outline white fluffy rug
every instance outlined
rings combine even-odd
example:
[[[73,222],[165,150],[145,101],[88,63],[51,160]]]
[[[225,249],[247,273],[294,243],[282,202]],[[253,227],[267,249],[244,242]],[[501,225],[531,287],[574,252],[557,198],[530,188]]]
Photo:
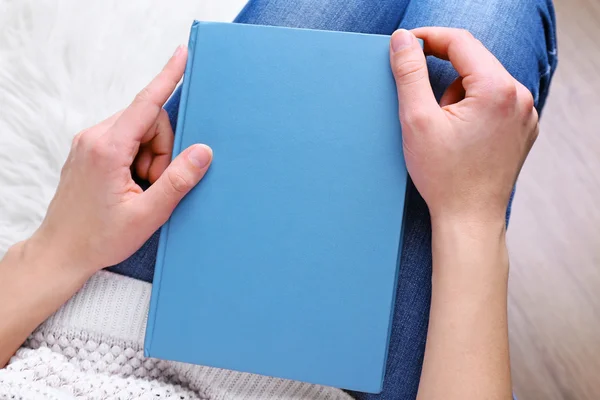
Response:
[[[193,19],[230,21],[244,4],[245,0],[104,0],[0,0],[0,259],[11,244],[29,236],[40,223],[57,184],[61,167],[68,152],[72,136],[82,129],[99,121],[126,105],[132,98],[160,69],[179,43],[187,43],[188,30]]]

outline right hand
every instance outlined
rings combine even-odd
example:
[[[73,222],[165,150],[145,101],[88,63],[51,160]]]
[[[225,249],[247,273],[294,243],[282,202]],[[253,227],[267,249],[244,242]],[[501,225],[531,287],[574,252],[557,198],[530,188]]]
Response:
[[[482,44],[466,31],[452,28],[420,28],[412,31],[400,30],[392,35],[390,50],[391,65],[396,82],[400,107],[399,111],[403,134],[404,153],[409,173],[416,187],[428,205],[432,218],[475,219],[480,222],[504,218],[512,190],[525,159],[538,135],[538,118],[531,93],[508,73],[501,64]],[[425,53],[450,61],[460,76],[446,91],[438,105],[429,81],[425,55],[415,37],[423,39]]]

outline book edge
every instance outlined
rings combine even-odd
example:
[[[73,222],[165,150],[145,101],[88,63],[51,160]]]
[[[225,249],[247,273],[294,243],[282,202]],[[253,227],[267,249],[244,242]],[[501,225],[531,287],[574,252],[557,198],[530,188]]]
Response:
[[[230,26],[241,25],[255,29],[265,28],[282,30],[305,31],[311,31],[331,34],[340,35],[351,35],[355,36],[376,37],[386,37],[390,39],[391,35],[371,33],[356,32],[319,29],[307,28],[272,25],[268,25],[248,23],[232,22],[204,21],[196,21],[201,24],[206,25],[217,25]]]
[[[404,234],[406,219],[407,207],[409,191],[411,188],[409,185],[409,177],[407,171],[406,176],[406,181],[404,187],[405,196],[403,208],[403,215],[401,225],[397,260],[396,265],[396,272],[394,280],[394,290],[391,303],[388,330],[387,341],[385,350],[385,354],[383,366],[381,374],[381,381],[377,393],[382,393],[387,367],[387,363],[389,352],[389,345],[392,331],[394,314],[395,314],[395,306],[398,288],[399,277],[401,265],[402,253],[404,241]],[[421,39],[417,39],[422,49],[424,47],[424,41]]]
[[[409,183],[409,177],[407,172],[404,188],[405,195],[403,207],[403,213],[398,241],[398,252],[396,264],[396,272],[394,278],[393,292],[390,307],[390,311],[387,338],[385,348],[385,355],[382,367],[380,384],[376,391],[371,393],[378,394],[382,392],[387,368],[387,362],[389,354],[389,348],[395,311],[395,306],[398,288],[399,279],[403,249],[407,207],[408,199],[408,191],[410,190]]]
[[[160,292],[160,287],[163,267],[167,244],[170,220],[168,220],[161,228],[157,252],[150,303],[148,318],[144,343],[144,356],[149,357],[151,356],[154,333],[154,325],[157,315],[157,311]],[[177,125],[173,149],[172,160],[181,152],[181,144],[185,122],[186,107],[191,78],[192,76],[191,72],[194,60],[196,39],[199,22],[195,20],[191,26],[188,44],[188,59],[186,65],[182,86],[182,90],[177,121]]]

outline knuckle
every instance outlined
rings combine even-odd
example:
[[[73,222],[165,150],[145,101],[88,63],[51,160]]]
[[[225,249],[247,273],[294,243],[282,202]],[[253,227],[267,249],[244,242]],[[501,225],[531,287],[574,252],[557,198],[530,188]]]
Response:
[[[188,179],[186,179],[182,173],[176,169],[170,169],[167,173],[168,182],[170,187],[177,193],[183,194],[187,192],[192,187]]]
[[[105,149],[103,144],[98,141],[95,142],[95,143],[90,146],[89,150],[90,154],[93,159],[101,159],[105,157],[106,153],[106,149]]]
[[[522,107],[523,108],[525,112],[529,113],[535,110],[535,104],[533,95],[528,91],[530,90],[525,90],[523,95],[521,99],[520,99]]]
[[[85,129],[79,133],[74,136],[72,142],[72,146],[75,148],[80,147],[84,147],[84,148],[88,147],[91,143],[93,134],[90,129]]]
[[[420,132],[426,130],[428,126],[429,122],[430,115],[426,111],[421,108],[417,107],[401,117],[401,122],[412,130]]]
[[[458,31],[459,37],[463,40],[467,40],[471,41],[475,39],[474,35],[468,30],[466,29],[459,29],[459,33]]]
[[[514,103],[517,99],[517,89],[515,84],[512,79],[503,79],[498,82],[495,86],[495,91],[497,95],[499,102],[504,105],[509,105]]]
[[[110,144],[103,140],[98,139],[93,143],[89,146],[89,152],[90,156],[93,161],[98,162],[109,160],[113,159],[114,153],[113,149]]]
[[[79,141],[80,141],[82,136],[85,131],[82,131],[77,134],[78,135],[73,136],[73,140],[72,142],[73,146],[76,146]]]
[[[81,132],[77,134],[73,137],[71,147],[73,148],[77,148],[79,143],[80,142],[83,135],[84,131]]]
[[[531,111],[532,115],[533,115],[533,119],[535,123],[539,130],[539,115],[536,108],[534,106]]]
[[[425,63],[420,60],[412,59],[408,59],[399,61],[395,64],[393,72],[396,77],[397,83],[399,85],[408,85],[416,82],[426,77],[426,72]]]
[[[139,103],[143,103],[149,101],[150,98],[151,100],[151,92],[149,88],[145,87],[137,94],[134,100],[134,102]]]

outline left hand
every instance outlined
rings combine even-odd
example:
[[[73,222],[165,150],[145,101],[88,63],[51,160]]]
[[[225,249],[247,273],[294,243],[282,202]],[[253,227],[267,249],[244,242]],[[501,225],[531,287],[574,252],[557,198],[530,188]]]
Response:
[[[95,126],[85,130],[75,136],[70,153],[62,171],[59,186],[41,226],[28,242],[35,252],[63,266],[73,266],[88,276],[102,268],[119,263],[134,253],[168,218],[178,203],[203,177],[212,159],[212,151],[205,145],[194,145],[184,151],[170,164],[173,142],[173,134],[168,117],[162,106],[173,92],[185,69],[187,49],[180,46],[162,71],[148,86],[139,93],[129,107]],[[145,192],[132,180],[132,168],[142,178],[147,179],[153,184]]]
[[[404,153],[409,173],[416,187],[428,206],[434,228],[439,221],[452,220],[488,225],[493,221],[497,227],[504,227],[506,211],[515,181],[528,154],[538,135],[538,116],[532,95],[528,89],[509,74],[497,58],[467,31],[452,28],[424,27],[411,31],[399,30],[392,35],[390,60],[398,90],[400,121],[402,125]],[[450,61],[460,76],[445,92],[438,106],[430,82],[425,55],[416,37],[423,39],[425,53]]]

